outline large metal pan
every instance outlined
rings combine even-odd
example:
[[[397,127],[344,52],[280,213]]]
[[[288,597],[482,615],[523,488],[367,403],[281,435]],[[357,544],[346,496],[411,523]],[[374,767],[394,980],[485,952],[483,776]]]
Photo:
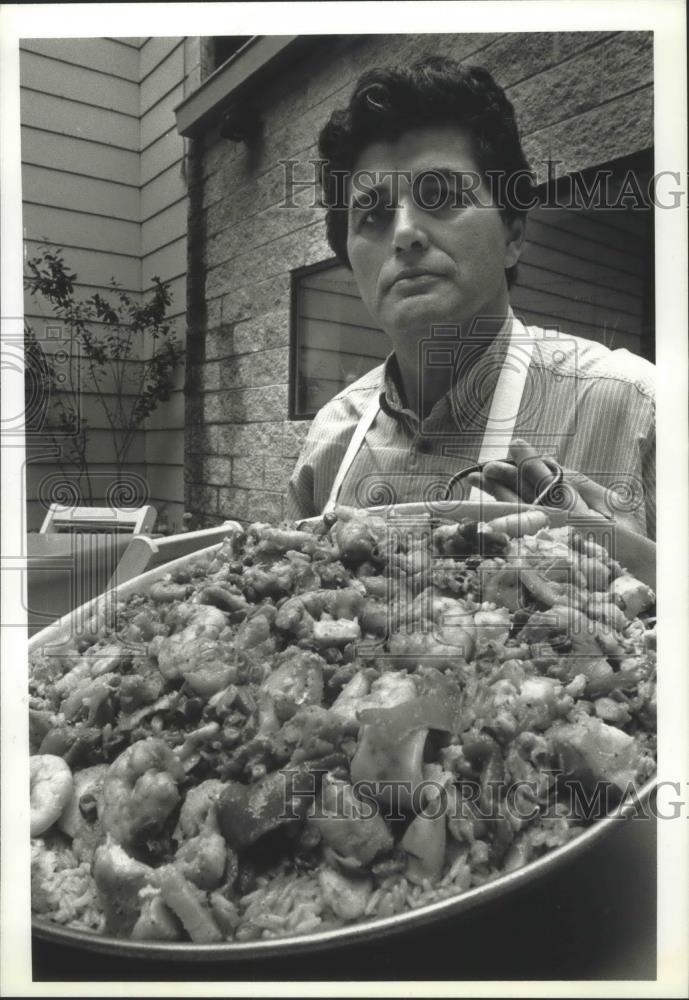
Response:
[[[193,962],[217,962],[301,953],[358,942],[457,917],[481,905],[513,894],[516,890],[540,879],[589,850],[640,808],[648,805],[656,782],[654,777],[638,790],[636,800],[622,805],[606,818],[597,822],[569,842],[520,868],[464,893],[399,914],[299,936],[249,942],[203,945],[191,943],[135,942],[66,928],[39,917],[32,920],[34,934],[45,941],[122,957]],[[124,597],[143,592],[167,573],[190,562],[197,556],[196,552],[155,568],[121,585],[107,595],[102,595],[35,635],[29,642],[30,654],[50,645],[63,642],[77,624],[99,616],[112,596]],[[614,547],[614,557],[633,574],[651,586],[655,584],[655,544],[613,524],[592,519],[584,525],[578,520],[577,526],[591,532],[601,544]],[[429,512],[434,516],[458,520],[467,517],[485,520],[517,511],[516,505],[496,502],[451,502],[415,503],[372,509],[392,516],[407,515],[411,517]],[[567,513],[549,509],[553,527],[567,523]],[[212,551],[218,544],[199,551]]]

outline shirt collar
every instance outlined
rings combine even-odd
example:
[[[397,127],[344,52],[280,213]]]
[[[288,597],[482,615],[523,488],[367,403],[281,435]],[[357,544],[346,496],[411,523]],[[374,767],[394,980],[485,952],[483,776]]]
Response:
[[[386,358],[383,367],[383,373],[379,399],[380,409],[388,416],[406,421],[411,420],[415,425],[419,423],[418,415],[407,406],[397,359],[393,350]],[[496,354],[502,361],[506,352],[515,319],[511,306],[509,306],[504,322],[493,338],[491,343],[486,349],[487,355]]]

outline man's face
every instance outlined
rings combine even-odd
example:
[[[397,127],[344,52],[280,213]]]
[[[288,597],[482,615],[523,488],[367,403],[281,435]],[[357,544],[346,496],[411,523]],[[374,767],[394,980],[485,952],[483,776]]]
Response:
[[[363,300],[376,321],[398,345],[431,335],[431,325],[465,325],[475,317],[504,317],[509,304],[504,270],[517,262],[524,234],[523,223],[506,223],[491,200],[487,183],[480,177],[469,134],[455,126],[430,126],[413,129],[394,140],[373,141],[357,158],[350,188],[347,247],[351,266]],[[466,193],[472,188],[471,198],[462,198],[462,184]],[[371,209],[372,193],[378,204]]]

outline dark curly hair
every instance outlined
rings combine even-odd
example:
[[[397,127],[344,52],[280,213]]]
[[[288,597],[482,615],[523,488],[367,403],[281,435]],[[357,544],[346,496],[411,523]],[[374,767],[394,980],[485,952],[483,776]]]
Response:
[[[341,176],[350,173],[358,156],[366,145],[377,140],[394,140],[407,131],[420,126],[455,124],[471,133],[478,168],[490,185],[494,200],[507,219],[526,214],[522,206],[531,204],[534,192],[533,177],[522,149],[513,106],[487,69],[476,66],[464,66],[452,58],[435,56],[422,59],[408,67],[371,69],[359,78],[347,107],[333,112],[319,135],[319,152],[323,162],[321,175],[328,241],[335,254],[347,264],[347,215],[341,197]],[[515,267],[505,272],[510,285]]]

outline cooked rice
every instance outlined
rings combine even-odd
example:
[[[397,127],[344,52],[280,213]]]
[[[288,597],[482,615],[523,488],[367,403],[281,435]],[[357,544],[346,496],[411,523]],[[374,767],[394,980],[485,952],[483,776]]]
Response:
[[[49,845],[43,838],[33,838],[31,842],[31,884],[33,908],[40,915],[47,916],[56,923],[82,930],[103,934],[105,926],[105,918],[100,906],[95,882],[88,862],[78,862],[67,843],[51,836]]]

